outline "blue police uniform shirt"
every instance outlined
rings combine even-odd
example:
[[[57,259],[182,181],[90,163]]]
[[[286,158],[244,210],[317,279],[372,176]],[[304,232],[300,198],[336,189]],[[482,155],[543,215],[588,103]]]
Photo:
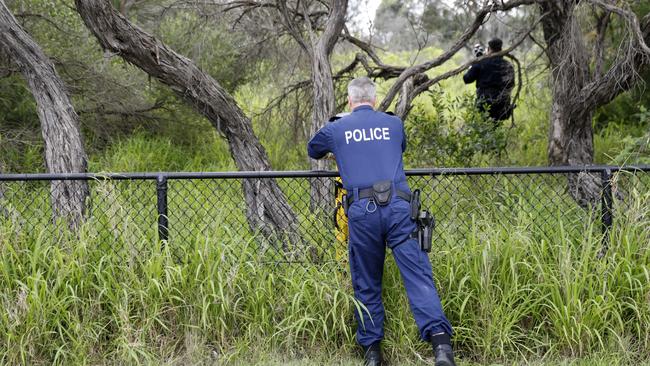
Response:
[[[333,122],[327,124],[316,133],[308,143],[308,154],[311,158],[320,159],[330,152],[334,154],[345,190],[351,191],[355,188],[362,189],[367,188],[380,181],[392,180],[395,184],[396,188],[403,191],[410,192],[407,184],[403,166],[402,154],[406,148],[406,139],[402,122],[398,117],[374,110],[371,106],[364,105],[354,108],[353,112]]]

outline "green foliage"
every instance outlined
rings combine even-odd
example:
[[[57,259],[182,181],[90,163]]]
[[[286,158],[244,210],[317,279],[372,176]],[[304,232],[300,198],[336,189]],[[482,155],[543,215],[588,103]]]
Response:
[[[634,90],[622,94],[606,105],[598,109],[594,117],[594,127],[597,132],[604,128],[611,123],[626,123],[632,125],[636,125],[643,122],[643,118],[639,118],[639,115],[643,114],[647,109],[650,104],[650,94],[645,92],[645,85],[638,90]],[[645,83],[650,80],[650,71],[645,73]]]
[[[644,67],[638,74],[638,85],[629,91],[618,96],[614,100],[598,109],[594,117],[594,127],[597,132],[612,123],[617,124],[629,124],[633,126],[640,121],[635,117],[650,105],[650,93],[647,92],[647,86],[650,81],[650,68]],[[623,20],[616,17],[614,17],[610,26],[611,33],[609,37],[609,41],[613,45],[621,44],[628,35],[625,29]],[[650,12],[650,4],[646,1],[630,2],[630,7],[640,20]],[[614,56],[618,50],[614,49]]]
[[[43,170],[44,163],[41,155],[42,141],[40,134],[40,126],[35,103],[26,84],[17,73],[4,78],[0,78],[0,166],[4,163],[5,172],[17,171],[21,169],[36,172]]]
[[[91,166],[103,171],[124,167],[129,170],[128,164],[108,163],[115,154],[125,154],[131,162],[143,161],[137,156],[151,156],[156,144],[164,140],[179,150],[172,154],[150,157],[159,162],[151,166],[168,167],[191,166],[198,170],[234,167],[225,153],[223,140],[209,123],[169,89],[118,57],[105,55],[76,14],[71,0],[65,0],[61,3],[37,0],[8,1],[11,10],[25,14],[18,20],[52,59],[71,92],[75,109],[79,112]],[[303,68],[285,62],[287,58],[300,57],[281,42],[255,45],[251,33],[233,31],[226,25],[230,20],[227,15],[219,22],[208,22],[200,10],[171,8],[161,13],[159,3],[144,0],[128,10],[131,20],[195,62],[233,93],[245,113],[252,117],[255,131],[265,147],[274,169],[307,169],[308,163],[304,146],[308,138],[309,93],[290,98],[286,105],[262,116],[258,114],[290,82],[309,79]],[[515,112],[515,125],[493,129],[473,108],[474,85],[464,85],[459,77],[444,81],[433,95],[419,97],[408,121],[409,145],[406,161],[408,167],[488,165],[545,165],[550,101],[544,72],[527,81]],[[0,79],[0,155],[8,171],[19,172],[43,171],[42,144],[34,101],[18,73]],[[595,114],[595,163],[638,163],[647,161],[644,145],[648,125],[640,116],[649,94],[640,89],[622,95]],[[395,46],[378,52],[387,64],[407,65],[432,59],[443,52],[438,44],[418,51],[396,51]],[[411,2],[384,1],[379,10],[385,24],[395,12],[403,22],[413,11]],[[430,77],[450,70],[464,61],[464,54],[457,54],[453,59],[428,73]],[[342,48],[332,57],[336,69],[346,66],[355,54]],[[220,146],[219,152],[208,150],[201,153],[218,155],[197,159],[195,145]],[[431,6],[427,16],[445,16],[444,9]],[[392,83],[380,81],[378,90],[381,96]],[[282,55],[274,57],[267,47],[277,47]],[[152,146],[141,142],[144,135],[153,137]],[[647,5],[637,4],[634,10],[642,14]],[[189,158],[194,163],[182,164]]]
[[[143,217],[122,216],[129,209],[154,212],[154,197],[143,198],[136,185],[106,183],[93,188],[93,202],[102,207],[77,235],[44,231],[50,216],[47,194],[6,191],[30,203],[29,212],[41,220],[40,226],[28,229],[11,206],[12,217],[0,226],[0,364],[332,364],[357,364],[353,312],[364,310],[353,301],[349,278],[337,264],[313,264],[308,268],[267,265],[259,254],[257,237],[233,232],[246,219],[242,207],[231,207],[218,200],[218,196],[240,197],[239,184],[220,192],[204,181],[191,186],[171,182],[172,202],[183,211],[215,216],[214,224],[205,228],[199,220],[171,230],[185,231],[191,238],[160,249],[153,226]],[[635,202],[618,210],[607,260],[594,261],[602,238],[590,223],[576,228],[576,222],[593,222],[584,211],[559,210],[534,217],[525,214],[546,209],[517,193],[473,194],[462,189],[452,212],[435,212],[463,218],[471,228],[467,235],[452,227],[440,229],[432,262],[445,309],[456,330],[455,345],[466,364],[493,362],[548,365],[639,364],[650,361],[650,276],[648,193],[624,192]],[[106,58],[75,12],[72,1],[9,0],[11,10],[40,15],[20,17],[20,21],[53,60],[71,92],[76,109],[80,112],[91,159],[90,171],[179,171],[236,170],[225,141],[210,124],[170,90],[116,56]],[[473,86],[465,86],[458,77],[441,83],[441,89],[419,99],[406,124],[409,143],[406,166],[545,165],[550,98],[543,74],[526,85],[515,113],[516,126],[495,126],[474,108]],[[134,21],[192,59],[233,93],[253,122],[275,169],[306,169],[305,147],[306,121],[280,112],[266,119],[256,116],[282,87],[286,77],[263,53],[245,49],[249,39],[188,10],[171,10],[154,22],[148,14],[129,13]],[[650,113],[647,109],[650,94],[637,90],[624,94],[595,114],[596,163],[650,163]],[[44,170],[36,105],[19,73],[0,78],[0,157],[8,171],[32,172]],[[422,364],[431,359],[429,346],[419,342],[395,262],[389,258],[384,278],[387,315],[385,349],[393,364]],[[403,46],[414,39],[398,39],[408,25],[409,9],[397,0],[383,3],[383,24]],[[443,50],[429,46],[418,53],[381,51],[385,63],[407,65],[437,56]],[[300,223],[311,213],[305,200],[309,187],[306,183],[287,198],[300,214]],[[448,71],[464,60],[459,55],[429,75]],[[336,69],[348,64],[350,56],[334,55]],[[123,113],[146,109],[161,100],[164,107],[147,113]],[[97,235],[102,227],[119,233],[119,239]],[[431,27],[443,21],[430,7]],[[315,225],[304,230],[322,233],[330,228]],[[514,203],[531,205],[527,210],[511,211]],[[185,200],[180,191],[206,200]],[[512,224],[504,226],[497,217],[512,219]],[[506,180],[497,183],[515,191]],[[333,259],[334,252],[316,253]],[[640,1],[635,11],[649,6]],[[535,229],[545,220],[544,232]],[[380,93],[390,85],[380,82]],[[296,107],[307,103],[297,97]],[[182,264],[174,255],[184,253]],[[298,70],[298,79],[309,78]]]
[[[309,162],[306,152],[306,144],[308,137],[307,122],[298,114],[290,113],[280,108],[264,113],[266,107],[270,100],[279,91],[271,84],[249,83],[238,88],[235,97],[239,102],[245,114],[251,117],[255,133],[265,148],[272,167],[276,170],[286,170],[309,169]],[[300,103],[301,99],[295,102]],[[288,107],[289,112],[292,107]]]
[[[639,107],[640,112],[636,115],[639,119],[639,124],[646,132],[639,137],[635,137],[628,135],[622,139],[621,144],[625,147],[611,160],[616,164],[650,164],[650,112],[644,106]]]
[[[60,3],[48,1],[28,0],[7,3],[13,12],[23,14],[18,20],[52,60],[70,92],[75,109],[80,115],[87,151],[93,161],[105,160],[104,149],[135,134],[144,132],[156,139],[167,139],[173,144],[187,149],[185,153],[192,154],[194,145],[206,143],[223,146],[223,140],[215,134],[214,129],[207,121],[165,86],[150,78],[143,72],[114,55],[105,55],[77,14],[72,0],[65,0]],[[138,6],[130,12],[145,30],[155,34],[178,51],[193,59],[203,69],[213,76],[227,89],[232,91],[250,79],[255,70],[258,55],[242,45],[246,36],[228,31],[225,21],[219,26],[208,24],[192,10],[175,10],[159,14],[160,2],[138,2]],[[44,168],[42,161],[35,164],[20,157],[26,152],[41,154],[42,143],[33,99],[17,71],[8,78],[0,78],[0,131],[2,135],[1,156],[9,172],[41,172]],[[217,166],[221,168],[232,167],[231,160],[220,154],[211,158],[226,161],[218,164],[192,165],[199,170]],[[175,162],[169,161],[166,166],[180,166]],[[18,144],[5,144],[17,139]],[[98,169],[105,170],[112,167],[106,166]],[[152,151],[140,151],[148,155]]]
[[[474,97],[468,93],[453,98],[441,92],[433,92],[429,94],[430,107],[434,110],[433,114],[429,113],[419,106],[415,107],[406,122],[405,127],[409,146],[405,155],[406,164],[410,166],[473,166],[479,164],[487,158],[501,154],[505,147],[507,130],[501,124],[490,119],[485,113],[481,113],[475,106]]]
[[[19,74],[13,74],[4,78],[0,78],[0,120],[3,128],[16,128],[37,129],[39,125],[38,114],[37,116],[36,105],[26,84]]]
[[[184,241],[173,241],[163,248],[146,234],[151,228],[135,226],[121,233],[124,243],[138,245],[138,253],[97,236],[95,223],[89,221],[79,234],[53,236],[45,231],[24,231],[19,221],[4,221],[0,228],[0,304],[4,310],[0,316],[0,364],[283,364],[285,360],[305,359],[304,365],[341,359],[341,365],[356,357],[354,334],[354,311],[365,311],[353,299],[348,275],[334,263],[299,266],[265,264],[254,238],[239,237],[227,225],[217,225]],[[455,345],[464,365],[476,363],[561,364],[640,364],[649,360],[650,324],[650,279],[647,269],[650,265],[649,194],[631,192],[612,232],[611,247],[605,260],[594,260],[603,239],[589,225],[583,226],[586,235],[574,236],[558,210],[557,232],[550,237],[536,231],[530,217],[521,216],[518,222],[506,228],[488,218],[499,217],[493,206],[485,206],[473,216],[470,233],[460,240],[453,230],[440,232],[431,260],[445,310],[456,330]],[[431,347],[419,340],[395,262],[389,257],[384,277],[384,301],[387,313],[384,349],[392,364],[423,364],[430,361]],[[217,219],[228,216],[228,208],[217,209]],[[185,255],[180,263],[173,254],[179,250]]]
[[[508,129],[508,145],[503,165],[524,166],[543,166],[548,164],[547,155],[548,134],[550,122],[550,112],[551,98],[550,91],[542,86],[546,81],[542,76],[541,80],[524,85],[519,99],[516,103],[516,107],[514,111],[514,127]]]
[[[207,23],[200,15],[190,11],[176,11],[170,16],[163,18],[156,27],[157,36],[178,53],[190,58],[204,71],[213,77],[227,90],[232,93],[239,86],[249,81],[254,76],[256,60],[253,53],[247,53],[246,42],[246,36],[240,32],[232,32],[228,21]]]
[[[109,148],[105,153],[100,156],[100,160],[91,162],[89,171],[122,172],[170,171],[213,171],[236,170],[225,142],[217,137],[214,132],[210,131],[202,137],[194,136],[196,142],[187,145],[176,142],[168,137],[154,136],[142,132],[124,140],[118,141]]]

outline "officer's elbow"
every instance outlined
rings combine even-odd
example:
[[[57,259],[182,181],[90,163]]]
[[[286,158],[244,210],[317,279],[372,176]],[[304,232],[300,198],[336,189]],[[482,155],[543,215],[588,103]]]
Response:
[[[308,146],[307,151],[309,157],[317,160],[323,158],[325,155],[326,154],[320,153],[315,150],[310,146]]]

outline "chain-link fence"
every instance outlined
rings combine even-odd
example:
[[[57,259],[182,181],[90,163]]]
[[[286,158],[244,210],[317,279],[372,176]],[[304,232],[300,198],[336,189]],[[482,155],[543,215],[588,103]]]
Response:
[[[82,235],[93,239],[106,251],[114,252],[123,259],[143,256],[155,248],[166,245],[180,260],[196,241],[236,238],[256,246],[256,252],[266,263],[304,263],[333,261],[345,247],[345,223],[336,219],[335,184],[331,184],[331,204],[315,207],[310,198],[310,184],[317,179],[334,181],[338,174],[334,172],[302,172],[149,173],[129,174],[0,175],[0,223],[23,237],[45,235],[55,238],[62,235]],[[508,230],[514,227],[528,231],[542,239],[555,235],[559,230],[578,239],[588,234],[606,233],[617,220],[626,216],[632,203],[649,208],[650,166],[630,167],[592,166],[586,167],[511,168],[438,169],[411,170],[407,172],[410,188],[422,190],[423,207],[433,213],[437,223],[434,236],[435,245],[459,245],[466,239],[468,234],[497,229]],[[84,212],[85,224],[74,234],[68,228],[65,220],[54,218],[51,202],[52,196],[66,190],[54,189],[57,184],[72,180],[84,180],[89,183],[90,193]],[[265,220],[264,208],[259,197],[248,197],[244,187],[255,187],[271,181],[277,184],[283,194],[273,200],[286,200],[288,209],[283,216],[288,223],[280,234],[271,238],[259,223]],[[585,193],[581,186],[587,184],[598,187],[590,205],[580,204],[577,195]],[[278,234],[277,222],[263,224]]]

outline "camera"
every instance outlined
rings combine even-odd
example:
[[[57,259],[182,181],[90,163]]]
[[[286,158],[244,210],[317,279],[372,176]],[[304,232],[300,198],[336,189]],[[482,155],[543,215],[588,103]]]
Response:
[[[472,51],[475,57],[478,57],[476,58],[483,56],[485,53],[485,48],[479,43],[478,43],[473,46],[473,50]]]

